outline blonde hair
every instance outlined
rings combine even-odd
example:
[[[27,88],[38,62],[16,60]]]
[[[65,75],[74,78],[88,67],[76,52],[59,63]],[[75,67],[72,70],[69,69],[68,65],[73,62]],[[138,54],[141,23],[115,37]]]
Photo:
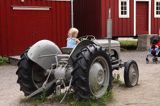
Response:
[[[68,32],[68,36],[71,37],[72,37],[74,33],[78,34],[79,32],[80,31],[76,28],[70,28]]]

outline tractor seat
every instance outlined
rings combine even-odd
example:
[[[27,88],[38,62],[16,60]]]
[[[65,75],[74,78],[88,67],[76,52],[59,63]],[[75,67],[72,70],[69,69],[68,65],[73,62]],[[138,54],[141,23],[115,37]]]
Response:
[[[62,47],[61,50],[63,54],[70,54],[72,52],[73,48]]]

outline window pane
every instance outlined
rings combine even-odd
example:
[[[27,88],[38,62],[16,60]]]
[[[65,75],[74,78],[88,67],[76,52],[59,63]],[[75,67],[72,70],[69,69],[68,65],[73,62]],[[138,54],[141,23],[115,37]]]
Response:
[[[160,9],[158,8],[160,7],[156,7],[156,10]]]
[[[158,11],[156,11],[157,16],[158,15]]]
[[[121,15],[123,15],[123,11],[121,11]]]
[[[158,2],[156,2],[157,7],[158,6]]]
[[[123,7],[121,7],[121,12],[123,9]]]
[[[124,15],[128,14],[127,13],[127,11],[124,11]]]
[[[123,2],[121,2],[121,6],[123,6]]]

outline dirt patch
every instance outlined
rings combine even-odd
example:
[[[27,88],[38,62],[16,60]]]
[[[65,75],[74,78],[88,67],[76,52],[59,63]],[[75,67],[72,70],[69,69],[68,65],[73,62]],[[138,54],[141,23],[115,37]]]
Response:
[[[107,105],[110,106],[147,106],[159,106],[160,104],[160,64],[146,64],[145,60],[147,53],[148,52],[123,52],[122,55],[122,60],[126,61],[132,59],[136,60],[138,64],[140,73],[139,85],[135,87],[131,88],[127,88],[124,86],[114,86],[113,91],[114,99]],[[123,69],[117,72],[121,74],[121,78],[122,82],[124,82],[123,79]]]

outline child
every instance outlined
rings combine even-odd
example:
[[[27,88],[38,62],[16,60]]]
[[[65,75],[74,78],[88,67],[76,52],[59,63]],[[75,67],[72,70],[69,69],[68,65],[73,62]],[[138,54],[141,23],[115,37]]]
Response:
[[[153,36],[151,39],[151,49],[150,47],[149,51],[153,56],[157,56],[156,55],[158,51],[158,46],[157,45],[158,41],[157,36]]]
[[[77,39],[78,34],[79,32],[77,28],[70,28],[68,32],[67,44],[67,48],[74,48],[80,43],[79,39]]]
[[[156,56],[157,52],[158,49],[157,49],[156,45],[152,45],[152,46],[149,51],[150,51],[150,53],[154,56]]]

